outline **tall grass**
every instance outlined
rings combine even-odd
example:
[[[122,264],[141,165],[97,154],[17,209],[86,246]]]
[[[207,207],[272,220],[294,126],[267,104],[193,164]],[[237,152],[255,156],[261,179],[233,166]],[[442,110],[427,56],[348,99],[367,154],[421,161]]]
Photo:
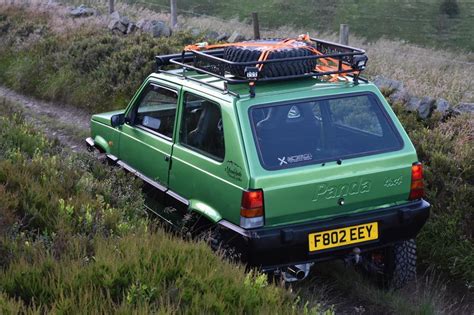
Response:
[[[470,12],[471,1],[467,0],[450,0],[410,1],[412,2],[381,0],[377,1],[365,0],[320,0],[316,1],[304,0],[283,1],[279,0],[265,0],[257,2],[250,0],[232,1],[216,0],[212,1],[192,0],[181,0],[178,4],[178,12],[195,16],[208,15],[217,16],[225,20],[235,18],[249,23],[252,12],[258,12],[260,25],[265,28],[276,28],[286,25],[302,28],[308,27],[327,32],[338,31],[340,22],[350,24],[351,31],[358,36],[367,38],[372,41],[379,39],[384,36],[397,40],[409,41],[413,43],[441,47],[461,48],[466,51],[474,49],[471,39],[474,35],[472,28],[474,21]],[[124,2],[138,5],[161,11],[169,12],[169,0],[124,0]],[[77,0],[63,0],[63,1],[81,3]],[[98,1],[89,1],[93,3]]]
[[[47,22],[49,15],[45,13],[36,13],[12,7],[0,12],[0,39],[2,43],[0,50],[0,82],[20,92],[51,101],[67,103],[93,112],[125,107],[135,91],[146,76],[153,72],[155,55],[178,51],[186,44],[193,42],[194,38],[186,33],[178,33],[169,38],[156,39],[147,34],[123,37],[106,32],[99,28],[83,25],[79,26],[72,32],[55,32]]]
[[[435,269],[444,270],[465,282],[466,287],[474,287],[474,234],[472,228],[474,224],[474,148],[473,144],[474,136],[474,120],[472,116],[468,115],[452,117],[444,121],[436,114],[428,120],[421,120],[413,113],[408,113],[400,103],[393,107],[416,147],[419,159],[424,165],[424,170],[426,190],[426,197],[432,205],[430,218],[417,238],[419,255],[422,263]]]
[[[167,233],[143,214],[143,199],[138,180],[122,171],[105,167],[89,155],[71,153],[65,154],[57,143],[48,139],[31,125],[25,122],[21,113],[16,112],[15,105],[0,100],[0,243],[0,313],[64,313],[71,314],[114,313],[219,314],[320,313],[318,307],[308,308],[293,294],[281,287],[268,284],[265,276],[255,272],[246,273],[244,267],[226,262],[212,252],[205,243],[188,242]]]

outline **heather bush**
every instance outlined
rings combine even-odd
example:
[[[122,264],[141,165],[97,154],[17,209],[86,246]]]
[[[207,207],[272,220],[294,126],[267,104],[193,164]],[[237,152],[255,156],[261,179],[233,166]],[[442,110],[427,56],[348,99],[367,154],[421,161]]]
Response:
[[[474,119],[468,115],[451,117],[444,121],[436,114],[428,120],[420,120],[415,113],[408,113],[402,104],[393,107],[416,147],[419,159],[424,165],[426,198],[432,205],[430,218],[418,237],[418,249],[421,262],[426,266],[445,271],[462,280],[471,288],[474,284],[474,235],[472,227],[474,226],[474,148],[473,144],[474,136]]]
[[[43,313],[66,313],[71,314],[110,313],[156,313],[213,314],[266,314],[271,313],[300,314],[304,311],[292,294],[284,288],[268,284],[264,276],[254,273],[246,274],[243,268],[224,262],[203,243],[195,244],[176,239],[161,230],[151,233],[144,230],[140,230],[120,238],[95,237],[90,243],[92,255],[88,254],[87,243],[78,239],[70,240],[73,244],[67,254],[59,260],[52,256],[45,245],[39,242],[30,245],[28,256],[17,254],[14,264],[0,272],[0,310],[37,310]],[[317,313],[314,308],[306,313]]]
[[[309,309],[293,294],[282,287],[268,284],[265,276],[258,273],[246,273],[244,267],[224,261],[204,243],[188,242],[167,233],[144,215],[143,197],[139,182],[132,176],[116,168],[106,167],[89,154],[65,153],[57,142],[49,140],[24,119],[9,103],[1,102],[0,107],[0,225],[0,314],[33,313],[65,313],[69,314],[114,313],[191,313],[250,314],[282,312],[286,314],[319,313],[318,309]]]
[[[167,54],[181,50],[186,45],[197,40],[185,32],[178,32],[168,38],[154,38],[148,34],[138,34],[131,36],[122,36],[113,34],[100,29],[84,26],[71,32],[59,33],[51,31],[45,22],[46,13],[38,15],[19,9],[11,8],[0,14],[0,50],[0,82],[20,92],[51,101],[66,103],[94,112],[125,107],[144,79],[153,71],[155,66],[154,57],[159,54]],[[8,32],[2,33],[1,29],[8,28]],[[34,33],[40,28],[40,33]]]
[[[140,210],[144,208],[139,184],[137,180],[116,169],[103,168],[88,155],[69,155],[63,154],[58,144],[49,140],[25,122],[21,114],[16,112],[8,116],[0,118],[0,146],[2,150],[0,156],[0,196],[7,201],[1,205],[3,215],[19,218],[19,231],[43,234],[51,236],[66,227],[68,234],[82,234],[93,235],[97,233],[108,234],[118,234],[128,225],[138,221],[141,215]]]

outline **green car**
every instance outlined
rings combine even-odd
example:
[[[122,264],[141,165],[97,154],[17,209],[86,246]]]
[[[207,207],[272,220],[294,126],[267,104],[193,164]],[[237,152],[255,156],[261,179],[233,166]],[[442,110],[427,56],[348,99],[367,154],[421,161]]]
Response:
[[[244,43],[210,49],[205,45],[194,47],[180,54],[157,57],[158,70],[145,80],[126,109],[91,116],[91,137],[85,140],[89,147],[102,153],[111,162],[143,179],[149,209],[172,226],[178,227],[191,220],[194,233],[209,233],[214,248],[232,249],[245,264],[282,276],[287,282],[304,279],[315,262],[339,258],[362,265],[368,270],[382,276],[385,282],[395,287],[401,287],[415,276],[416,250],[414,239],[428,218],[430,205],[423,199],[423,173],[414,146],[391,108],[377,87],[359,76],[368,61],[363,50],[314,39],[304,41],[312,50],[296,45],[282,46],[264,40],[261,47]],[[275,57],[256,59],[263,53]],[[163,70],[173,64],[175,69]]]

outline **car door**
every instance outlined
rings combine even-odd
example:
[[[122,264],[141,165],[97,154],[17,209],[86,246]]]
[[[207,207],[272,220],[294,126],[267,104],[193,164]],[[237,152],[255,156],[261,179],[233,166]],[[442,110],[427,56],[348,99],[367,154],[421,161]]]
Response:
[[[142,90],[135,102],[127,112],[125,120],[126,122],[122,127],[120,138],[119,158],[124,165],[138,171],[143,175],[155,182],[154,186],[165,190],[168,185],[168,179],[173,142],[179,91],[179,87],[151,82],[149,82]]]

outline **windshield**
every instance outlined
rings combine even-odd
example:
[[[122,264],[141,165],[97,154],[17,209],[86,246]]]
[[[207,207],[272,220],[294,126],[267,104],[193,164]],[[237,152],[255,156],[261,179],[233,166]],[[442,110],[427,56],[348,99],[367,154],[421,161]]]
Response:
[[[279,169],[342,159],[397,150],[402,147],[402,141],[394,126],[376,97],[371,94],[361,94],[281,104],[253,106],[250,110],[250,118],[258,153],[263,167],[267,169]]]

